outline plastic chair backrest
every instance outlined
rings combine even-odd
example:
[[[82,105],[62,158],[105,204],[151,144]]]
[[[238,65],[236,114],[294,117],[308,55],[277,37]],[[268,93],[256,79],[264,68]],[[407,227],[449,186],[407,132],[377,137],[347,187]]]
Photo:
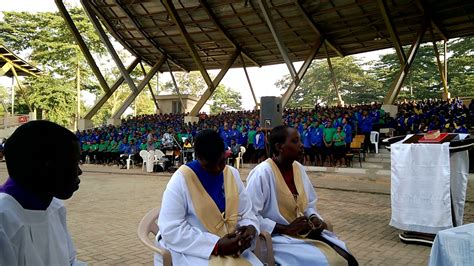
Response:
[[[140,157],[144,160],[142,161],[146,161],[148,158],[148,156],[150,156],[148,151],[144,150],[143,150],[139,152]]]
[[[379,137],[379,132],[375,131],[371,131],[370,138],[370,142],[373,143],[378,143]]]
[[[246,152],[246,148],[243,146],[240,147],[241,155],[244,156],[242,155]]]
[[[159,158],[160,158],[166,155],[160,150],[155,150],[155,155]]]
[[[159,216],[159,208],[154,208],[147,213],[142,219],[138,227],[138,235],[139,239],[146,247],[155,252],[159,254],[163,257],[163,265],[169,266],[172,265],[171,256],[170,252],[163,248],[157,247],[154,242],[149,239],[150,232],[155,237],[159,229],[157,224],[157,220]]]
[[[153,157],[155,155],[155,151],[154,150],[150,150],[149,152],[148,150],[149,156]]]

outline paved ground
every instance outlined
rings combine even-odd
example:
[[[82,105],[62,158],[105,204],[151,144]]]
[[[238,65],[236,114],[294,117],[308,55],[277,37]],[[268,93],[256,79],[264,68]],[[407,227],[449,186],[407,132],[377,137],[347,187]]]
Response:
[[[148,210],[160,205],[164,188],[170,175],[150,175],[142,174],[139,169],[121,170],[114,167],[84,166],[81,187],[74,197],[66,202],[68,210],[68,224],[78,252],[78,258],[92,265],[131,265],[152,264],[152,255],[137,239],[136,232],[139,221]],[[312,179],[317,188],[319,199],[317,208],[324,216],[332,221],[335,231],[349,246],[361,265],[426,265],[431,248],[419,246],[408,246],[398,241],[397,235],[398,231],[388,226],[390,211],[389,180],[381,178],[371,179],[366,176],[338,175],[334,173],[319,173],[311,173]],[[465,223],[474,223],[474,204],[471,200],[466,206]],[[5,163],[0,163],[0,184],[4,181],[6,176]],[[242,169],[242,176],[246,176],[248,169]],[[467,194],[474,194],[471,186]]]

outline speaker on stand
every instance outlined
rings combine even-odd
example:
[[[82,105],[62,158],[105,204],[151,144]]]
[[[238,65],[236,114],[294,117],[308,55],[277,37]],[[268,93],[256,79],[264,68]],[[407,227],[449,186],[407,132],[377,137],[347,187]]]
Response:
[[[267,157],[271,157],[270,150],[268,143],[268,138],[271,130],[275,127],[283,124],[283,120],[282,116],[283,112],[282,101],[281,97],[273,96],[265,96],[261,97],[260,108],[260,125],[261,129],[265,132],[265,140]]]

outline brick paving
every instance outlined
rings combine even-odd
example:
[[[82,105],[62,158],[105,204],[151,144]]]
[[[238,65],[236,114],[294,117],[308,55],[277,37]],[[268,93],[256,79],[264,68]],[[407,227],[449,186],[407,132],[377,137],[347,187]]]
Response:
[[[157,175],[142,174],[139,169],[119,170],[115,167],[85,166],[80,189],[66,204],[68,211],[68,225],[78,252],[78,258],[92,265],[152,265],[152,254],[138,240],[136,232],[139,221],[148,210],[160,205],[162,194],[170,176],[169,174]],[[398,231],[388,225],[390,217],[390,196],[387,192],[387,181],[366,181],[362,177],[338,176],[318,173],[310,175],[317,188],[319,199],[317,206],[321,214],[333,223],[335,231],[348,245],[361,265],[426,265],[431,248],[422,246],[406,245],[400,242],[397,237]],[[474,223],[474,205],[472,201],[466,203],[465,223]],[[6,175],[5,166],[3,162],[0,166],[0,183],[4,182]],[[246,176],[248,169],[242,169],[242,177]],[[472,188],[467,193],[472,194]],[[337,183],[341,185],[339,189]]]

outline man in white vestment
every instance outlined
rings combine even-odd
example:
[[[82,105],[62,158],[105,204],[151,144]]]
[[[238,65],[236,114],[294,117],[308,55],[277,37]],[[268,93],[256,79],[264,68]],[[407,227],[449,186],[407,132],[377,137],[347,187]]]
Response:
[[[252,211],[251,204],[237,170],[225,164],[226,160],[224,154],[224,143],[217,133],[211,130],[203,130],[196,136],[194,146],[196,159],[182,166],[173,174],[164,192],[158,221],[159,231],[156,238],[156,245],[170,250],[174,265],[262,265],[257,257],[251,252],[258,233],[258,221]],[[159,254],[155,254],[154,265],[162,265],[162,258]]]
[[[316,194],[303,166],[297,162],[303,154],[303,147],[297,130],[286,126],[278,126],[272,130],[269,139],[270,150],[273,156],[260,164],[250,172],[247,182],[247,191],[252,203],[254,212],[259,220],[260,230],[271,233],[275,258],[275,262],[280,265],[357,265],[355,258],[349,253],[345,244],[332,232],[327,230],[326,224],[316,210]]]
[[[4,185],[0,186],[0,265],[77,265],[75,249],[66,224],[66,210],[63,204],[59,199],[69,199],[78,188],[80,181],[78,177],[82,172],[79,167],[80,151],[78,139],[72,132],[56,124],[46,121],[32,121],[21,126],[11,135],[5,146],[6,165],[8,170],[9,177]]]

